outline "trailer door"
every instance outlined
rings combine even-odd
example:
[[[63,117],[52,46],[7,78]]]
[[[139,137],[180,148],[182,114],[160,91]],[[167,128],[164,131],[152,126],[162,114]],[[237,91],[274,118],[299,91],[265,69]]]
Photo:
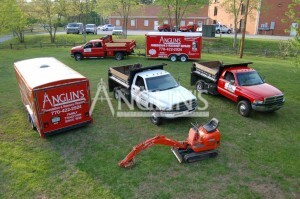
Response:
[[[48,87],[46,88],[40,89],[35,92],[35,96],[37,100],[38,105],[38,115],[41,128],[44,133],[51,132],[65,128],[71,127],[74,125],[78,125],[92,120],[89,114],[90,100],[89,96],[90,96],[88,88],[89,88],[89,83],[85,80],[83,81]]]

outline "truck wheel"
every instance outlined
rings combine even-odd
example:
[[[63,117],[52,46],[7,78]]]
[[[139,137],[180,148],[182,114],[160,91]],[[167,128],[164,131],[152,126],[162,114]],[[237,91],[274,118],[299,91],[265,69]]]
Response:
[[[204,90],[204,82],[200,80],[196,82],[196,90],[199,92],[203,92]]]
[[[120,52],[117,52],[115,55],[115,59],[119,61],[123,59],[124,59],[124,54]]]
[[[216,30],[216,33],[219,34],[220,34],[220,30]]]
[[[245,100],[241,100],[238,104],[238,106],[237,104],[239,114],[245,117],[248,117],[250,115],[251,111],[251,105],[249,101]]]
[[[228,30],[227,33],[230,34],[231,34],[231,30]]]
[[[170,59],[173,63],[174,62],[177,60],[177,56],[175,55],[170,55]]]
[[[120,94],[121,92],[119,88],[114,88],[113,94],[115,99],[118,100],[120,99]]]
[[[82,54],[80,53],[76,53],[74,56],[75,60],[78,61],[82,60]]]
[[[187,56],[185,55],[181,55],[180,58],[181,63],[182,62],[186,62],[187,60]]]
[[[154,110],[151,114],[150,119],[150,121],[154,124],[158,126],[162,123],[162,119],[163,118],[159,117],[159,112],[155,111]]]

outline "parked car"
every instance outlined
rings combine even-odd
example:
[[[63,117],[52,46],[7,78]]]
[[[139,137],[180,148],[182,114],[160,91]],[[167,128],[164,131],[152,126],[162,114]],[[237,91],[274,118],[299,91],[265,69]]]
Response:
[[[97,32],[96,25],[94,24],[86,24],[86,32],[87,34],[92,33],[93,34],[97,34]]]
[[[233,32],[232,29],[233,28],[229,28],[225,25],[218,24],[214,24],[216,28],[216,33],[219,34],[222,32],[222,33],[226,33],[231,34]]]
[[[83,25],[82,23],[78,23],[74,22],[75,23],[70,23],[67,25],[66,32],[68,34],[72,33],[75,34],[82,34],[84,31]]]
[[[117,26],[113,29],[112,34],[113,35],[122,35],[123,34],[123,30],[122,27],[118,26]]]
[[[163,24],[159,26],[158,29],[160,32],[174,32],[175,30],[175,26],[171,29],[170,25],[168,24]]]
[[[112,31],[114,28],[115,27],[111,24],[108,24],[104,25],[101,29],[101,30],[106,31]]]

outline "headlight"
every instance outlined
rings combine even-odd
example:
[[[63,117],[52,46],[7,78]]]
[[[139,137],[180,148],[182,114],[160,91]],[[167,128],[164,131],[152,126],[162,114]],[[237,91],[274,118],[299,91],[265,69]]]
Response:
[[[254,100],[253,104],[258,105],[260,105],[264,103],[264,101],[258,100]]]

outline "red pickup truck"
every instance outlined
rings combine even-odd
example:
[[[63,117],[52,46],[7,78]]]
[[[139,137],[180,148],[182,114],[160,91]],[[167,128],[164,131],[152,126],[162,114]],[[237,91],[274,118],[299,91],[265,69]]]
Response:
[[[196,85],[196,89],[201,92],[204,92],[212,94],[220,94],[238,103],[237,107],[240,115],[247,117],[250,115],[252,109],[263,112],[270,111],[274,111],[282,108],[285,100],[284,95],[280,90],[271,85],[264,82],[264,81],[256,71],[248,66],[251,63],[227,64],[225,65],[218,61],[214,61],[210,62],[193,63],[191,74],[191,85]]]
[[[185,26],[180,26],[180,31],[183,32],[196,32],[198,27],[198,25],[194,24],[189,24]]]
[[[136,42],[134,40],[126,39],[115,39],[113,40],[111,35],[106,36],[99,39],[92,40],[86,43],[85,45],[73,47],[71,50],[71,57],[75,58],[76,61],[82,60],[83,58],[102,57],[115,57],[116,60],[120,60],[124,59],[124,56],[129,55],[133,53],[136,46]]]

